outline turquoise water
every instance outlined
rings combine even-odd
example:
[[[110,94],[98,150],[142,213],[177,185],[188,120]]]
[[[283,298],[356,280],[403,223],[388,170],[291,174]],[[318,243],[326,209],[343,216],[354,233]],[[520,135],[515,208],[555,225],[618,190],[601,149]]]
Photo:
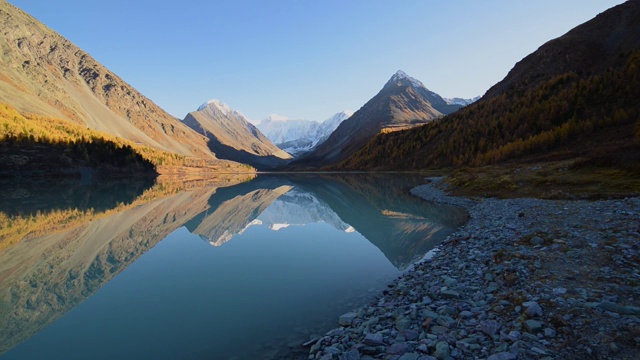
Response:
[[[467,214],[458,208],[428,203],[410,196],[407,189],[420,183],[422,179],[403,176],[313,176],[260,176],[252,181],[226,187],[192,189],[142,204],[129,206],[68,229],[25,240],[0,252],[0,275],[6,275],[0,284],[0,319],[4,335],[1,359],[263,359],[278,358],[311,337],[334,328],[339,315],[368,301],[389,282],[444,239],[453,229],[466,221]]]

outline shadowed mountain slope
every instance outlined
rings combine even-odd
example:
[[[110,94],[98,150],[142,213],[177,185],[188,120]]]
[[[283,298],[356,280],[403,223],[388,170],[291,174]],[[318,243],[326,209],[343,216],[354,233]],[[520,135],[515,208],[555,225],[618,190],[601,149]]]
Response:
[[[311,152],[303,156],[297,161],[292,164],[296,167],[321,167],[336,164],[356,152],[376,135],[384,131],[393,131],[424,124],[460,108],[460,105],[450,105],[439,95],[429,90],[420,82],[401,71],[397,71],[385,85],[382,90],[349,118],[340,124],[328,139]]]

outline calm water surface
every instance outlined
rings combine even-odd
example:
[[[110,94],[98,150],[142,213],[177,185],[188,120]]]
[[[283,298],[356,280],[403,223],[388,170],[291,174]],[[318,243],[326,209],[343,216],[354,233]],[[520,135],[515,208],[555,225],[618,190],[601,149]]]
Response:
[[[267,359],[276,357],[314,336],[335,328],[337,316],[369,301],[386,284],[417,261],[467,219],[467,214],[458,208],[427,203],[411,196],[407,190],[423,182],[422,178],[407,176],[357,175],[259,176],[252,181],[199,187],[156,185],[146,183],[82,184],[71,186],[3,186],[0,217],[0,359]]]

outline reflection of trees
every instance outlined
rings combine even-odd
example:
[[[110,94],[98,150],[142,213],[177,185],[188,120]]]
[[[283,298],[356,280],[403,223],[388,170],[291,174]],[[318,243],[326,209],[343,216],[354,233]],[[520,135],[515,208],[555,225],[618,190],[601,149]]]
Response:
[[[142,195],[157,192],[150,189],[153,184],[153,179],[138,179],[134,181],[117,180],[92,183],[68,180],[56,182],[23,182],[7,181],[1,183],[0,210],[0,250],[26,239],[64,230],[110,214],[124,210],[138,200]]]
[[[21,240],[0,250],[0,321],[4,333],[0,342],[0,353],[25,340],[83,301],[181,225],[218,245],[244,229],[274,201],[294,187],[300,192],[307,191],[319,200],[321,213],[335,220],[337,215],[343,222],[350,225],[382,251],[396,268],[403,269],[436,245],[451,231],[466,220],[466,213],[458,208],[430,204],[410,195],[408,189],[422,182],[420,178],[372,175],[326,176],[325,175],[261,176],[251,182],[243,182],[243,178],[222,179],[205,187],[185,190],[184,184],[160,183],[140,195],[105,211],[65,209],[38,212],[28,219],[39,226],[39,232],[32,229],[20,234],[16,221],[10,227],[6,220],[17,216],[0,218],[0,237],[8,234]],[[108,199],[122,199],[113,194]]]
[[[215,183],[210,187],[184,191],[184,185],[163,183],[153,187],[128,204],[121,204],[112,209],[99,212],[93,210],[59,209],[24,217],[23,222],[34,226],[27,228],[18,226],[18,216],[0,215],[0,235],[18,240],[0,250],[0,322],[3,329],[0,345],[0,353],[4,352],[37,332],[89,297],[119,273],[172,232],[209,207],[207,201],[218,188]],[[233,185],[226,179],[219,179],[224,186]]]

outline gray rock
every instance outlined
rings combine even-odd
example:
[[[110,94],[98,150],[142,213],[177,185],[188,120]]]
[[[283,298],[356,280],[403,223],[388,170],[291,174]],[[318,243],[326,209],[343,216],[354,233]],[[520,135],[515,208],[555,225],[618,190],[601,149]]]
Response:
[[[351,349],[353,350],[348,351],[343,354],[339,356],[339,360],[361,360],[361,356],[358,350],[356,349]]]
[[[499,323],[493,320],[487,320],[480,323],[480,330],[484,333],[490,336],[491,336],[495,335],[500,328],[501,326]]]
[[[437,360],[437,359],[431,356],[425,355],[423,355],[419,357],[418,360]]]
[[[624,315],[631,314],[634,312],[626,307],[625,307],[610,301],[604,300],[597,306],[600,308],[604,310]]]
[[[534,246],[541,245],[544,243],[544,240],[541,238],[537,236],[535,236],[529,240],[530,244]]]
[[[349,312],[340,316],[338,321],[340,325],[345,326],[350,326],[357,315],[355,312]]]
[[[336,344],[333,345],[328,347],[324,349],[325,352],[330,354],[337,355],[341,353],[342,351],[338,348]]]
[[[441,292],[440,293],[441,297],[447,299],[455,299],[460,297],[460,296],[459,292],[453,290],[443,289],[439,291]]]
[[[512,332],[511,330],[507,336],[510,340],[515,342],[521,338],[521,334],[519,331],[513,330]]]
[[[537,302],[533,301],[528,301],[530,302],[524,302],[523,305],[525,308],[525,314],[530,317],[542,316],[543,314],[542,308],[540,306]]]
[[[489,284],[485,290],[488,293],[493,293],[497,291],[498,289],[498,285],[495,283],[493,282]]]
[[[443,326],[435,325],[437,326],[432,326],[430,330],[431,333],[436,335],[440,335],[445,333],[448,332],[448,328],[447,328]]]
[[[392,344],[388,349],[387,347],[387,352],[388,354],[397,355],[402,355],[407,352],[409,351],[409,346],[408,344],[404,342],[399,342],[401,343],[396,343]]]
[[[404,337],[405,335],[406,340],[411,341],[417,340],[419,337],[419,332],[414,330],[408,330],[404,332]]]
[[[370,327],[378,324],[379,322],[379,317],[375,316],[373,317],[372,317],[368,320],[363,323],[364,326],[366,327]]]
[[[542,323],[538,321],[529,319],[531,320],[526,320],[524,323],[525,329],[530,333],[535,333],[539,332],[542,328]]]
[[[554,338],[556,335],[556,331],[553,329],[549,328],[545,328],[544,330],[544,334],[546,338]]]
[[[466,319],[473,317],[473,313],[470,311],[461,311],[459,314],[461,318]]]
[[[315,337],[302,344],[303,347],[307,347],[313,344],[318,343],[316,342],[320,339],[317,337]]]
[[[399,358],[398,360],[416,360],[421,356],[417,353],[413,353],[414,352],[410,353],[406,353]]]
[[[396,320],[395,325],[396,329],[399,331],[404,331],[409,329],[411,325],[411,319],[403,317]]]
[[[636,315],[640,315],[640,307],[629,306],[625,306],[626,309],[632,313],[630,314]]]
[[[322,345],[323,339],[321,338],[310,348],[310,352],[311,354],[315,354],[319,350]]]
[[[377,346],[384,345],[384,342],[383,335],[378,333],[369,333],[367,334],[366,334],[364,339],[363,342],[365,345],[373,346]]]
[[[487,360],[514,360],[518,357],[517,356],[509,352],[501,352],[492,355],[487,358]]]
[[[424,309],[420,312],[422,317],[427,318],[437,319],[440,315],[437,313],[427,309]]]
[[[554,295],[561,295],[566,293],[568,289],[561,287],[558,288],[554,288],[552,291]]]
[[[480,301],[485,299],[485,294],[483,293],[484,292],[478,291],[474,294],[473,299],[475,301]]]
[[[369,355],[376,355],[384,351],[384,347],[381,346],[377,347],[370,346],[366,346],[359,349],[362,354]]]
[[[439,341],[436,345],[435,351],[433,355],[436,359],[441,360],[443,360],[450,356],[450,351],[448,343],[443,341]]]
[[[444,282],[445,286],[450,287],[455,287],[458,283],[458,281],[456,279],[446,276]]]

